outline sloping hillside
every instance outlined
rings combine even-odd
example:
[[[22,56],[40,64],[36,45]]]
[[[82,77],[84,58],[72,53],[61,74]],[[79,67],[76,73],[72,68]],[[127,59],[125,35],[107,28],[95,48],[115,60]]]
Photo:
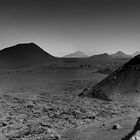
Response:
[[[127,63],[118,69],[110,75],[95,86],[90,89],[86,92],[81,93],[80,96],[82,96],[93,97],[102,99],[107,100],[111,100],[117,97],[117,98],[121,95],[126,95],[129,93],[136,93],[140,92],[140,54],[132,59]]]

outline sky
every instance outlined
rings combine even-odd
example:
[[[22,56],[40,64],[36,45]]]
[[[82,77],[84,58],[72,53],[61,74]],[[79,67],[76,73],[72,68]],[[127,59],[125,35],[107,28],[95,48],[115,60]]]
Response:
[[[117,51],[122,51],[128,54],[134,53],[136,51],[140,51],[140,0],[0,0],[0,49],[12,46],[16,44],[23,43],[34,42],[49,53],[56,56],[62,56],[71,53],[75,51],[82,51],[87,54],[91,55],[99,53],[114,53]]]

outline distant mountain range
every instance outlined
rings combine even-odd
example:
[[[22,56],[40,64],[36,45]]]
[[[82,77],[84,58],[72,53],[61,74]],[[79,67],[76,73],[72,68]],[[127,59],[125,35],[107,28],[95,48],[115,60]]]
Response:
[[[65,56],[61,58],[57,58],[48,53],[42,49],[37,45],[33,43],[25,43],[23,44],[18,44],[14,46],[10,47],[0,50],[0,68],[4,69],[7,68],[19,68],[31,65],[32,64],[38,64],[43,63],[47,64],[55,61],[56,63],[61,62],[61,64],[67,62],[84,63],[84,64],[89,63],[107,63],[119,61],[124,60],[122,61],[126,62],[134,56],[140,53],[138,52],[137,52],[131,55],[128,55],[120,51],[114,54],[109,55],[107,53],[90,56],[87,55],[82,52],[78,51]],[[87,59],[78,59],[77,58],[85,58]],[[75,58],[77,59],[72,59],[71,58]],[[65,59],[66,58],[68,59]]]
[[[131,58],[136,56],[140,54],[140,52],[138,52],[138,51],[134,53],[129,55],[124,53],[125,52],[119,51],[113,54],[110,55],[114,58]]]
[[[115,53],[110,55],[112,58],[120,59],[118,58],[122,59],[122,58],[126,59],[131,58],[139,54],[140,54],[140,52],[138,52],[138,51],[130,55],[123,53],[125,52],[119,51]],[[95,56],[96,57],[101,55],[102,57],[102,54],[95,55],[89,56],[80,51],[76,51],[76,52],[63,56],[65,58],[85,58],[90,57],[91,58]],[[105,56],[109,58],[109,54],[105,53],[106,54],[108,54]]]
[[[89,57],[89,56],[80,51],[77,51],[75,52],[64,56],[64,58],[85,58]]]

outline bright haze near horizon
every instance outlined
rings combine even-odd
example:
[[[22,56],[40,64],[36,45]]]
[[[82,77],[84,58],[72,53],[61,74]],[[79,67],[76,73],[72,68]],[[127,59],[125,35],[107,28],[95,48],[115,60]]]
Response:
[[[14,45],[20,43],[34,42],[51,54],[57,56],[62,56],[71,53],[75,51],[81,51],[89,55],[100,53],[113,53],[117,51],[123,51],[128,54],[134,53],[136,51],[140,51],[140,2],[135,0],[0,0],[0,49]]]

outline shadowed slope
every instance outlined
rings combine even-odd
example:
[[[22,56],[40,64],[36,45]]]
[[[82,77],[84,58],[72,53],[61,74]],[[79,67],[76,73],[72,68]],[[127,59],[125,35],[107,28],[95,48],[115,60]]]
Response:
[[[99,98],[105,100],[112,100],[115,96],[115,98],[119,96],[120,95],[132,92],[139,92],[140,90],[140,54],[132,59],[127,63],[118,69],[110,75],[95,86],[93,87],[85,93],[85,92],[80,94],[80,96],[84,96],[91,97]]]

